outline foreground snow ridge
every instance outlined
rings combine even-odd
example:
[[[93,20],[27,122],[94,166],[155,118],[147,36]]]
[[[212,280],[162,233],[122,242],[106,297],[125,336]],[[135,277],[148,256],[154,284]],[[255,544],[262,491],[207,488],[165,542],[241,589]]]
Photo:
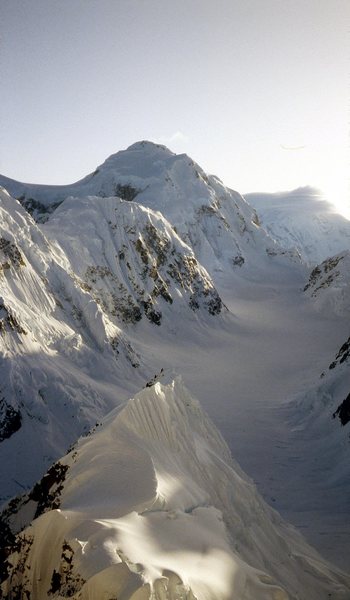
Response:
[[[195,600],[319,600],[348,598],[349,578],[325,563],[304,541],[301,536],[262,501],[252,483],[233,460],[222,437],[178,378],[167,385],[156,384],[143,390],[122,408],[115,409],[91,435],[80,440],[70,453],[52,468],[31,493],[11,502],[1,519],[2,540],[6,547],[0,551],[3,565],[0,575],[2,597],[32,597],[36,599],[59,598],[121,600]]]

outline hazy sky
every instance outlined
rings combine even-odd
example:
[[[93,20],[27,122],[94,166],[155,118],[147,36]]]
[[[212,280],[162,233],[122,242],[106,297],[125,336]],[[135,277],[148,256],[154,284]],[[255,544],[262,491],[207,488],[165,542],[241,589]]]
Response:
[[[141,139],[148,139],[166,144],[176,152],[187,152],[206,170],[219,176],[225,184],[241,192],[285,190],[308,184],[321,187],[333,202],[349,202],[350,0],[0,0],[0,73],[1,77],[0,124],[0,173],[27,182],[70,183],[92,171],[111,154]]]

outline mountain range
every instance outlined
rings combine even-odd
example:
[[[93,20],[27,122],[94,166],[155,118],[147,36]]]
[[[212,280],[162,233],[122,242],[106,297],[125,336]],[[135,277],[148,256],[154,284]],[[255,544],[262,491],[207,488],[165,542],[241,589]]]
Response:
[[[160,145],[142,141],[108,158],[96,171],[75,184],[62,186],[25,184],[0,176],[0,338],[2,356],[0,386],[0,458],[2,518],[0,590],[4,598],[147,599],[348,599],[350,579],[341,569],[349,568],[348,423],[349,419],[349,222],[335,215],[310,189],[272,196],[252,194],[242,197],[183,154],[177,155]],[[304,534],[307,541],[282,519],[286,518]]]

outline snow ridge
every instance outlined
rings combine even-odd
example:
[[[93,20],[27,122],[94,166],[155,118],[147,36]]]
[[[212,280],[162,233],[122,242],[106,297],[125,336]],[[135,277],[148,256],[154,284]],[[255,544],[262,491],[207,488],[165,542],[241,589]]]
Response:
[[[113,411],[91,436],[81,439],[72,451],[56,465],[30,494],[12,504],[11,511],[3,512],[2,527],[7,533],[6,561],[1,583],[2,594],[35,590],[37,600],[49,597],[100,598],[128,598],[235,600],[278,599],[323,600],[331,593],[335,599],[346,599],[348,578],[324,563],[316,553],[259,498],[255,488],[231,458],[223,439],[179,379],[167,385],[156,384],[142,391],[121,410]],[[42,491],[46,486],[50,500],[38,510]],[[41,572],[40,580],[36,577],[37,569]]]

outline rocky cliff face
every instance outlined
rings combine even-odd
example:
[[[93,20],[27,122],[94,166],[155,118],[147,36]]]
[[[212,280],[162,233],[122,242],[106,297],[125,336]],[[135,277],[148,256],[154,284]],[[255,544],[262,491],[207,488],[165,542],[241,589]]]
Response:
[[[349,315],[350,307],[350,252],[346,251],[329,258],[313,268],[310,274],[309,279],[304,289],[307,295],[312,298],[315,306],[320,312],[330,312],[342,316]]]
[[[161,325],[164,311],[171,315],[170,305],[183,304],[182,309],[186,314],[186,306],[194,311],[202,309],[212,315],[220,314],[222,303],[207,272],[198,262],[192,249],[182,242],[170,224],[158,213],[137,204],[115,198],[90,198],[84,199],[69,199],[58,209],[44,229],[51,238],[58,241],[69,257],[75,271],[85,288],[113,321],[136,324],[144,316],[154,324]],[[73,251],[77,243],[84,249],[80,253]]]

